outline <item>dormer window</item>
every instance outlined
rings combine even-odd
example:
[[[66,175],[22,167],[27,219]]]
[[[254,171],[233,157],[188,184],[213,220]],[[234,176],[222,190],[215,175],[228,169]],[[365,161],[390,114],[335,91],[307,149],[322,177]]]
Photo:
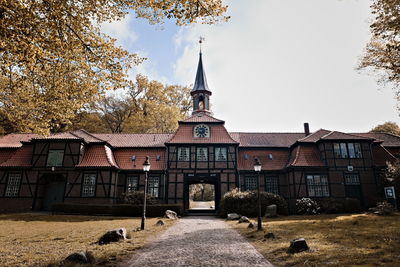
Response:
[[[64,150],[50,150],[48,151],[47,166],[50,167],[58,167],[63,165]]]
[[[360,143],[334,143],[334,150],[335,158],[362,158],[362,152]]]

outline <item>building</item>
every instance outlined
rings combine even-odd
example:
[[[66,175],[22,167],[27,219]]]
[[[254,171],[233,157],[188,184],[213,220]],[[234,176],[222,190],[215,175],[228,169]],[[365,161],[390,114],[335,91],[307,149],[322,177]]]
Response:
[[[177,131],[172,134],[102,134],[90,133],[83,130],[56,134],[45,137],[33,134],[10,134],[0,138],[0,211],[48,210],[56,202],[102,204],[116,203],[123,193],[144,189],[144,173],[142,167],[145,157],[149,156],[151,164],[148,183],[148,192],[163,203],[182,203],[186,211],[189,207],[189,188],[190,184],[205,183],[214,184],[216,210],[223,194],[239,186],[242,190],[255,190],[259,185],[262,190],[282,195],[291,204],[300,197],[323,198],[358,198],[365,207],[373,205],[380,195],[380,173],[388,161],[392,161],[400,152],[400,137],[383,133],[346,133],[321,129],[310,134],[308,123],[304,124],[304,132],[292,133],[258,133],[228,132],[224,125],[224,121],[213,117],[209,107],[212,93],[208,86],[200,54],[195,84],[191,93],[193,101],[193,113],[188,119],[180,121]],[[254,158],[261,160],[262,167],[260,183],[253,169]]]

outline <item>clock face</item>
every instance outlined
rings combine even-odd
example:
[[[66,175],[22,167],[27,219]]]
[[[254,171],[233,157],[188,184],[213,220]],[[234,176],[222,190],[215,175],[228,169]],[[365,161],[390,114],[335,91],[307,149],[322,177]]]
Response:
[[[194,135],[195,137],[199,137],[203,138],[205,137],[209,137],[209,132],[210,134],[209,127],[203,124],[199,125],[197,125],[194,129]]]

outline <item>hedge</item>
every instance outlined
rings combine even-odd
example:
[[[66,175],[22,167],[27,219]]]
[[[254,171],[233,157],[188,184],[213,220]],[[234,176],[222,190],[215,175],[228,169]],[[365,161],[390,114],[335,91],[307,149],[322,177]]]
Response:
[[[360,212],[361,210],[360,200],[353,198],[327,198],[325,199],[320,199],[316,200],[320,207],[320,211],[323,213],[351,213]]]
[[[112,205],[88,204],[61,203],[56,203],[52,205],[51,210],[54,213],[76,214],[87,215],[107,215],[118,216],[141,217],[143,209],[143,205],[120,204]],[[175,211],[178,215],[182,215],[182,206],[178,204],[158,204],[156,205],[147,205],[146,212],[146,217],[158,217],[163,216],[166,210],[170,210]]]
[[[258,199],[257,192],[255,191],[239,191],[239,189],[234,189],[226,193],[221,200],[220,207],[220,214],[222,217],[226,217],[228,213],[235,213],[251,217],[257,216],[258,212],[258,207],[257,203]],[[284,198],[278,195],[270,193],[265,192],[261,192],[261,210],[263,216],[268,205],[276,204],[278,214],[284,215],[288,215],[288,207],[287,203]]]

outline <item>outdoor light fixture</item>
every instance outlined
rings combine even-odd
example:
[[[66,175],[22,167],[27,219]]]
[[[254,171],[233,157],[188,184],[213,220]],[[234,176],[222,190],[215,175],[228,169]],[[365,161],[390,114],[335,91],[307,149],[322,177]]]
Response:
[[[262,226],[261,211],[261,205],[260,188],[260,174],[262,166],[258,158],[255,158],[254,161],[254,171],[256,172],[258,181],[257,187],[258,197],[258,228],[257,226],[258,231],[262,230]]]
[[[141,224],[141,230],[144,230],[145,228],[146,210],[147,189],[148,177],[148,173],[150,169],[150,165],[149,156],[146,156],[145,162],[143,164],[143,170],[145,173],[145,180],[144,195],[143,206],[143,210]]]

